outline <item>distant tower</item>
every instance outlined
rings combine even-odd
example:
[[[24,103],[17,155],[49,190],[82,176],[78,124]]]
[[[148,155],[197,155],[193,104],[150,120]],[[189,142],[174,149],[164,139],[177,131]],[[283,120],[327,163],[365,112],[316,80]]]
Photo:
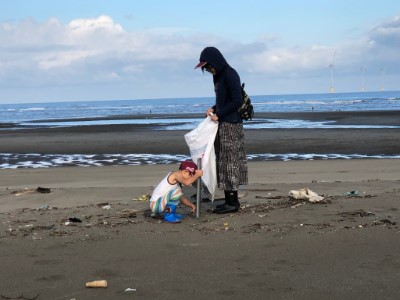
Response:
[[[330,93],[334,93],[333,76],[334,60],[335,60],[336,50],[335,51],[332,59],[332,63],[329,65],[330,71]]]
[[[381,74],[382,80],[381,87],[381,91],[384,91],[385,90],[384,83],[385,68],[381,68]]]
[[[362,66],[360,67],[361,75],[361,92],[364,92],[365,88],[364,90],[364,68],[365,70],[364,66]]]

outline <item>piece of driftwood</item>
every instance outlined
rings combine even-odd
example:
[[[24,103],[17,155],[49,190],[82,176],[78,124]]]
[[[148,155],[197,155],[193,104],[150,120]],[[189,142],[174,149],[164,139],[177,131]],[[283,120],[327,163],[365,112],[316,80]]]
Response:
[[[26,188],[21,190],[14,191],[10,194],[13,194],[17,196],[25,194],[40,193],[49,193],[51,192],[51,188],[39,187],[35,188],[31,188],[31,189]]]

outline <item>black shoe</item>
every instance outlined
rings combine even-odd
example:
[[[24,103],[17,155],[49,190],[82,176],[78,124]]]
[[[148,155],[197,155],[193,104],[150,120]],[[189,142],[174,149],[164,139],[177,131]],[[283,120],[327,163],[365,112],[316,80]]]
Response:
[[[223,208],[226,204],[227,203],[224,203],[216,205],[217,210],[218,209]]]
[[[233,206],[226,204],[224,204],[223,207],[214,209],[213,212],[214,213],[219,214],[234,213],[239,211],[239,207],[237,206]]]
[[[216,208],[212,209],[212,213],[218,213],[218,211],[222,210],[225,206],[225,204],[219,204],[221,205],[217,205]]]
[[[216,205],[216,207],[213,211],[213,212],[221,209],[225,207],[225,205],[234,205],[231,203],[230,194],[232,192],[228,191],[224,191],[225,196],[224,199],[224,203]]]
[[[217,207],[213,209],[212,212],[215,213],[216,213],[220,210],[224,209],[227,204],[225,203],[223,203],[215,206]]]
[[[240,208],[240,203],[238,202],[233,205],[228,204],[224,203],[216,205],[216,209],[220,209],[227,205],[232,206],[234,206]]]

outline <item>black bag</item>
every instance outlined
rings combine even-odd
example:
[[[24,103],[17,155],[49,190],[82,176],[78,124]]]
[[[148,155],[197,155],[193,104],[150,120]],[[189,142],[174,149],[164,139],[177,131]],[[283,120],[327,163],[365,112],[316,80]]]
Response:
[[[242,119],[247,121],[252,119],[254,115],[254,111],[253,106],[249,97],[245,91],[244,89],[245,85],[244,82],[241,87],[241,90],[243,99],[241,107],[239,107],[238,111]]]

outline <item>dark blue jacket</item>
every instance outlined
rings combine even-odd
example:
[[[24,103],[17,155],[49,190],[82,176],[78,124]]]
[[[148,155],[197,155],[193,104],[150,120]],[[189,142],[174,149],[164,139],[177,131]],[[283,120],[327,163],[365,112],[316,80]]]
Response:
[[[216,69],[217,73],[213,78],[216,95],[216,103],[214,110],[219,119],[219,122],[237,123],[241,123],[243,122],[237,109],[241,106],[242,102],[241,84],[239,75],[227,62],[219,50],[214,47],[207,47],[202,52],[200,56],[200,61],[206,62]]]

